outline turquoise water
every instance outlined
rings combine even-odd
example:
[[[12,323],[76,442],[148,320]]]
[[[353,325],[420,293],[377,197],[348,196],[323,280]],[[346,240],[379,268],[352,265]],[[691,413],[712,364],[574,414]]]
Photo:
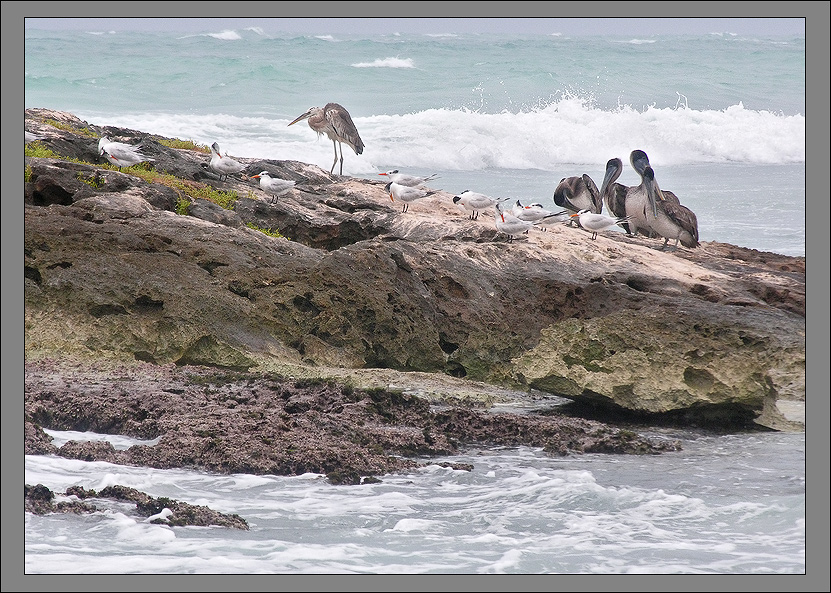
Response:
[[[561,178],[588,173],[600,186],[606,161],[616,155],[626,163],[620,183],[637,185],[640,181],[627,163],[632,149],[646,150],[662,188],[673,190],[698,216],[701,240],[724,242],[787,255],[805,255],[805,38],[763,38],[724,34],[638,38],[567,37],[554,35],[517,36],[388,34],[374,37],[272,35],[261,29],[226,31],[219,27],[203,34],[26,31],[25,106],[66,110],[93,124],[119,126],[211,144],[216,140],[230,156],[296,160],[331,168],[333,146],[304,125],[286,125],[311,106],[335,101],[348,108],[367,148],[360,157],[346,150],[344,174],[377,179],[377,173],[392,169],[440,176],[440,189],[456,193],[467,189],[501,197],[525,197],[553,207],[553,191]]]

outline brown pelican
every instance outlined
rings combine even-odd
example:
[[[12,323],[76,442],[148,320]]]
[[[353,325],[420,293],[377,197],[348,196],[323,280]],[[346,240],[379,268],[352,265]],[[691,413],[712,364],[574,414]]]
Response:
[[[631,164],[643,181],[633,194],[627,193],[625,207],[633,232],[648,230],[664,238],[663,250],[667,247],[669,239],[675,239],[675,244],[672,249],[676,249],[679,242],[685,247],[692,248],[699,246],[698,237],[697,218],[690,209],[680,204],[680,201],[674,193],[661,190],[654,177],[654,171],[650,165],[646,153],[640,150],[634,150],[630,156]]]
[[[656,190],[654,179],[654,172],[651,167],[646,153],[640,150],[635,150],[629,155],[632,166],[641,178],[641,184],[627,189],[624,205],[632,235],[642,234],[652,236],[652,228],[650,222],[658,217]]]
[[[658,195],[662,197],[663,201],[659,203],[659,215],[657,221],[653,221],[651,225],[656,234],[664,237],[664,243],[661,249],[667,249],[669,239],[675,239],[675,243],[671,250],[676,250],[679,242],[685,247],[694,248],[699,246],[699,237],[697,223],[697,218],[693,211],[681,204],[677,196],[672,191],[666,191],[658,189]]]
[[[623,168],[623,164],[621,159],[616,157],[611,159],[607,162],[605,174],[601,187],[600,192],[609,213],[616,217],[626,217],[626,212],[625,203],[627,193],[631,188],[615,182],[617,178],[621,175]],[[628,235],[632,235],[628,222],[620,224]]]
[[[342,175],[343,156],[342,151],[342,143],[346,143],[358,155],[363,154],[364,144],[347,110],[339,104],[330,102],[323,107],[312,107],[287,125],[290,126],[304,119],[308,120],[308,124],[319,136],[326,134],[329,139],[333,141],[335,156],[330,173],[333,173],[334,167],[338,160],[338,144],[340,144],[340,174]]]
[[[556,205],[575,213],[585,209],[593,213],[601,213],[603,203],[601,195],[595,183],[586,173],[581,176],[573,176],[562,179],[555,190],[553,198]]]

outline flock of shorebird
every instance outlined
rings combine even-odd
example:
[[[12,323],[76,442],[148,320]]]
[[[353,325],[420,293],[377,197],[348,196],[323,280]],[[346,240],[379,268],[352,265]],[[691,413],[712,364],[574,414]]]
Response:
[[[699,245],[696,214],[681,204],[674,192],[660,189],[645,151],[635,149],[630,155],[630,163],[642,180],[638,186],[625,186],[616,182],[623,169],[622,159],[614,158],[607,162],[604,179],[599,190],[588,174],[561,179],[553,194],[553,201],[563,211],[553,212],[536,203],[525,206],[518,200],[512,208],[502,206],[508,199],[500,199],[467,190],[453,197],[453,202],[475,221],[481,212],[494,207],[496,230],[508,235],[508,242],[534,228],[544,228],[556,223],[575,224],[592,233],[593,241],[599,231],[620,225],[630,237],[640,235],[665,238],[661,249],[677,249],[679,244],[691,249]],[[342,144],[346,143],[357,154],[362,154],[364,145],[347,110],[337,103],[328,103],[324,108],[313,107],[292,121],[289,126],[305,119],[318,136],[325,135],[333,141],[335,157],[330,174],[339,160],[341,175],[343,163]],[[402,213],[407,212],[412,202],[439,192],[425,186],[437,176],[419,177],[394,170],[379,174],[390,179],[384,188],[392,201],[402,203]],[[119,168],[154,160],[143,155],[137,147],[103,138],[99,142],[99,154]],[[211,160],[202,166],[219,175],[220,181],[243,171],[247,166],[221,153],[218,143],[214,142],[211,147]],[[297,182],[271,176],[267,170],[250,177],[259,180],[261,189],[275,199],[291,191]],[[604,203],[609,215],[602,213]]]
[[[624,167],[620,158],[608,160],[603,182],[599,190],[589,175],[567,177],[561,180],[554,192],[553,201],[563,211],[553,212],[536,203],[524,206],[519,199],[511,209],[503,206],[507,199],[501,199],[466,190],[453,197],[453,202],[469,214],[470,220],[476,220],[481,212],[494,207],[496,230],[508,235],[510,241],[534,228],[545,228],[555,223],[575,224],[592,233],[592,240],[596,239],[598,232],[616,226],[622,227],[628,236],[642,235],[665,238],[661,249],[676,250],[679,243],[688,249],[699,246],[696,214],[684,206],[673,192],[661,189],[655,179],[655,175],[644,150],[635,150],[630,155],[630,163],[642,179],[639,186],[625,186],[616,182]],[[418,177],[401,174],[398,170],[379,174],[389,176],[391,181],[384,186],[393,202],[398,201],[404,204],[402,212],[407,212],[410,202],[438,193],[424,185],[436,176]],[[610,215],[602,214],[604,203]]]

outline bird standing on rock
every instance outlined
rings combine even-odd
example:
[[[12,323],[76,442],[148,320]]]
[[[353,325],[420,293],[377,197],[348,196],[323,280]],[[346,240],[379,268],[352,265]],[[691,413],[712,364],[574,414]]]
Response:
[[[584,174],[580,176],[573,176],[562,179],[555,190],[553,200],[558,207],[565,208],[574,213],[584,209],[597,214],[601,213],[603,204],[602,197],[596,185],[589,175]]]
[[[638,188],[628,187],[616,182],[616,179],[621,175],[623,168],[623,164],[620,158],[616,157],[608,160],[604,177],[600,190],[601,195],[609,213],[617,217],[624,217],[627,215],[626,210],[626,202],[627,196],[630,192],[634,193]],[[628,222],[621,225],[628,235],[633,236]]]
[[[215,142],[210,147],[212,156],[209,165],[210,169],[219,175],[221,182],[224,176],[227,181],[228,174],[235,174],[244,170],[246,166],[227,156],[223,157],[220,153],[219,143]]]
[[[470,213],[469,220],[474,220],[478,219],[479,213],[481,211],[495,206],[500,200],[486,195],[468,190],[465,190],[458,195],[453,197],[453,202],[465,210]]]
[[[545,221],[551,224],[555,222],[559,222],[570,221],[566,210],[558,212],[554,212],[544,208],[542,204],[536,203],[527,206],[523,206],[520,200],[517,200],[515,205],[512,210],[512,214],[521,220],[532,221],[530,222]]]
[[[420,177],[401,173],[397,170],[393,170],[377,174],[383,176],[388,176],[391,181],[403,186],[414,187],[422,186],[430,181],[437,179],[437,174],[434,174],[427,177]]]
[[[293,180],[283,180],[285,179],[271,177],[268,171],[262,171],[262,172],[250,178],[258,178],[261,189],[272,196],[272,199],[270,203],[274,203],[276,198],[287,193],[295,186],[296,182]]]
[[[333,173],[334,167],[338,160],[338,147],[340,143],[340,174],[343,175],[343,166],[342,143],[346,143],[358,155],[362,154],[364,145],[348,111],[342,106],[337,103],[327,103],[324,108],[312,107],[287,125],[290,126],[306,118],[309,126],[320,136],[324,134],[333,142],[335,156],[330,173]]]
[[[617,225],[621,226],[628,221],[628,217],[611,217],[606,215],[594,213],[587,209],[585,209],[571,215],[572,218],[577,217],[580,226],[585,229],[592,232],[592,240],[596,240],[597,232]]]
[[[631,215],[641,233],[651,236],[656,234],[666,239],[660,249],[667,249],[669,239],[675,239],[675,245],[669,250],[676,250],[679,242],[687,248],[699,247],[698,236],[697,217],[690,209],[680,204],[678,197],[673,192],[661,190],[656,180],[654,171],[645,152],[641,150],[634,150],[630,155],[630,162],[643,181],[632,198],[628,194],[625,203],[627,214]]]
[[[154,159],[144,156],[139,149],[135,146],[119,142],[110,141],[108,137],[102,136],[99,141],[98,145],[99,155],[103,156],[112,164],[118,167],[120,171],[122,167],[128,167],[146,161],[154,161]]]
[[[502,210],[501,204],[498,202],[493,205],[496,211],[495,221],[495,225],[498,231],[506,233],[509,237],[507,242],[512,243],[514,237],[525,233],[535,226],[534,222],[526,220],[522,220],[513,215],[510,211],[507,212]]]
[[[389,193],[390,197],[393,202],[397,200],[403,203],[402,213],[407,211],[411,202],[435,194],[438,190],[426,190],[419,188],[401,185],[395,182],[390,182],[385,185],[385,190]]]

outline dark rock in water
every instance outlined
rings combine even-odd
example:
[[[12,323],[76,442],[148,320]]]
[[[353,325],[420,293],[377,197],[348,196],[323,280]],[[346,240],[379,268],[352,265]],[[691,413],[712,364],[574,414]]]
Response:
[[[109,499],[122,502],[133,502],[136,506],[137,515],[141,517],[156,517],[149,522],[176,526],[218,526],[248,530],[248,523],[237,514],[226,515],[212,510],[205,506],[197,506],[163,497],[155,498],[132,488],[115,485],[106,487],[99,492],[78,486],[73,486],[67,489],[64,495],[82,500]],[[44,515],[50,513],[91,513],[99,510],[95,505],[77,500],[62,501],[54,504],[55,495],[50,489],[40,483],[34,486],[25,485],[25,500],[26,510],[35,514]]]
[[[62,158],[26,158],[29,174],[25,192],[25,321],[27,361],[58,354],[88,360],[106,358],[266,372],[351,381],[357,386],[376,385],[382,377],[436,397],[427,378],[455,379],[453,390],[471,392],[470,382],[566,397],[588,408],[658,420],[663,417],[701,425],[754,425],[781,430],[803,430],[805,390],[805,260],[708,241],[695,250],[656,251],[661,241],[602,232],[593,242],[583,230],[561,226],[507,244],[487,212],[473,222],[453,204],[451,194],[439,191],[402,214],[383,189],[383,182],[333,176],[314,166],[292,161],[239,160],[297,183],[293,191],[274,202],[248,177],[217,181],[202,166],[209,158],[199,151],[168,148],[159,137],[132,130],[96,127],[59,112],[26,110],[27,126]],[[97,137],[106,132],[112,138],[141,144],[153,171],[178,178],[175,186],[97,167]],[[188,195],[187,187],[237,193],[232,212]],[[186,203],[192,215],[178,214]]]
[[[159,468],[200,468],[211,472],[289,475],[320,473],[336,484],[365,484],[368,477],[413,469],[429,463],[415,459],[454,454],[467,444],[540,447],[555,455],[589,452],[650,453],[679,450],[679,443],[649,439],[593,421],[563,416],[549,410],[548,414],[497,413],[453,407],[435,410],[427,399],[396,389],[360,389],[330,381],[289,379],[269,374],[143,363],[124,365],[84,365],[79,369],[62,362],[40,361],[28,364],[25,387],[27,420],[62,430],[79,430],[160,439],[156,445],[136,445],[118,452],[107,442],[66,442],[56,453],[64,457]],[[37,431],[28,431],[34,440]]]
[[[25,441],[24,452],[27,455],[40,455],[55,454],[58,450],[56,446],[52,444],[53,438],[45,433],[41,427],[31,422],[24,423],[24,437]]]
[[[53,504],[54,494],[47,487],[42,484],[38,484],[34,486],[25,485],[24,491],[25,505],[26,511],[36,514],[43,515],[54,511],[54,502]]]

